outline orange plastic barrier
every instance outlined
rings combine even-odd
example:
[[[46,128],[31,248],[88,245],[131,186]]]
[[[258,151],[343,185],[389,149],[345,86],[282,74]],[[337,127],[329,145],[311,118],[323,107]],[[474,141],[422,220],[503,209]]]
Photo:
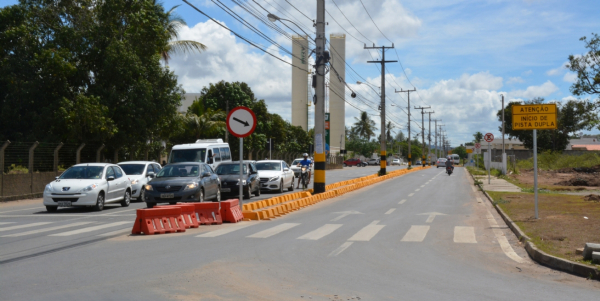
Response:
[[[181,216],[183,210],[179,207],[173,206],[169,207],[165,206],[164,208],[140,209],[136,210],[137,217],[132,229],[132,234],[143,234],[148,235],[181,232],[185,232],[185,228],[183,220]]]
[[[244,218],[239,206],[239,199],[232,199],[226,200],[221,202],[221,215],[223,219],[223,222],[236,223],[240,221]]]
[[[197,219],[200,225],[222,224],[222,217],[219,208],[219,203],[215,202],[204,202],[200,203],[189,203],[194,206],[194,209],[197,216]]]
[[[194,205],[190,204],[187,204],[179,203],[175,205],[166,205],[156,206],[153,208],[167,208],[175,206],[181,208],[181,215],[184,225],[185,229],[192,228],[197,228],[199,227],[199,223],[196,214]]]

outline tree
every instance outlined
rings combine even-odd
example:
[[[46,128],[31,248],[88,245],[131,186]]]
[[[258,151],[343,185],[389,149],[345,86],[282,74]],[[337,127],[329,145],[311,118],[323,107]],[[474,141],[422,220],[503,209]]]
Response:
[[[585,36],[581,38],[589,52],[580,56],[568,55],[569,62],[566,67],[571,71],[577,73],[577,80],[571,87],[571,92],[575,95],[593,94],[600,95],[600,35],[592,33],[592,39],[588,40]]]
[[[190,106],[191,111],[188,108],[188,113],[186,116],[186,124],[192,132],[196,139],[205,138],[215,138],[226,126],[225,119],[226,117],[222,110],[213,110],[210,108],[204,108],[200,102],[195,102],[195,107]]]
[[[404,141],[406,139],[405,136],[402,131],[399,131],[397,135],[395,137],[395,141]]]
[[[571,100],[565,103],[557,103],[557,130],[537,130],[537,146],[539,151],[549,150],[558,151],[564,150],[568,144],[570,134],[583,130],[590,130],[600,122],[597,112],[595,112],[595,104],[589,101],[583,100]],[[505,133],[511,138],[517,138],[522,141],[525,147],[529,149],[533,149],[533,131],[529,130],[512,130],[512,106],[520,104],[519,102],[510,102],[505,109]],[[544,102],[544,98],[535,98],[524,103],[526,104],[540,104]],[[502,110],[499,110],[497,114],[498,120],[502,121]],[[499,130],[502,130],[500,125]]]
[[[360,118],[355,117],[356,123],[355,121],[354,127],[358,136],[366,140],[370,140],[370,137],[375,135],[373,130],[377,130],[376,123],[372,120],[369,117],[367,113],[363,111],[364,112],[361,112]]]
[[[479,131],[474,134],[473,135],[474,139],[473,142],[477,143],[481,143],[481,142],[483,139],[483,134]],[[506,120],[505,123],[507,122]]]
[[[176,5],[166,12],[168,21],[166,23],[165,29],[171,39],[166,47],[160,53],[163,60],[168,64],[168,60],[170,59],[173,54],[191,52],[195,51],[199,53],[207,49],[206,45],[196,41],[188,40],[178,40],[179,36],[179,29],[184,26],[188,26],[185,20],[175,13],[175,9],[181,5]]]
[[[453,149],[452,152],[454,154],[460,155],[458,156],[463,159],[467,158],[468,154],[467,154],[465,146],[461,145],[460,146]]]

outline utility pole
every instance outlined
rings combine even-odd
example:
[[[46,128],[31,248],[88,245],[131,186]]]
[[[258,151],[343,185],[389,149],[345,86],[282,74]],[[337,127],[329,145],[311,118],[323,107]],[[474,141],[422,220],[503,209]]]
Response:
[[[395,93],[400,93],[405,92],[407,93],[408,103],[408,108],[407,106],[408,111],[407,116],[408,114],[408,155],[407,153],[408,159],[408,169],[411,169],[412,162],[411,155],[411,121],[410,106],[410,92],[415,92],[417,88],[410,90],[405,90],[401,89],[400,91],[395,90]]]
[[[372,47],[367,47],[365,43],[364,49],[381,49],[382,55],[382,59],[379,61],[367,61],[367,63],[381,63],[381,102],[380,104],[381,110],[380,114],[381,118],[381,129],[380,150],[381,148],[380,157],[380,169],[379,176],[383,176],[386,175],[387,154],[386,149],[386,133],[385,126],[386,128],[385,109],[385,63],[390,63],[397,62],[396,60],[386,61],[385,58],[385,50],[394,48],[393,42],[391,47],[384,46],[376,47],[374,43]]]
[[[427,156],[429,157],[431,154],[431,114],[436,112],[432,111],[430,112],[426,112],[429,116],[428,138],[428,152]],[[431,158],[428,158],[428,165],[432,166],[431,165]]]
[[[421,160],[422,166],[425,166],[425,155],[424,150],[425,146],[424,141],[424,113],[425,115],[424,109],[428,109],[432,107],[429,106],[427,107],[415,107],[415,109],[421,109],[422,119],[422,135],[421,133],[422,139],[422,162]]]
[[[434,129],[435,135],[434,133],[435,149],[435,154],[436,158],[439,158],[438,151],[438,142],[437,144],[438,139],[437,122],[437,121],[441,121],[441,119],[437,119],[433,120],[435,122]]]
[[[316,40],[315,38],[316,50],[316,86],[315,91],[316,101],[315,105],[314,142],[315,147],[314,150],[315,154],[314,177],[313,191],[316,194],[325,192],[325,136],[325,66],[329,59],[329,54],[325,50],[325,0],[317,0]]]

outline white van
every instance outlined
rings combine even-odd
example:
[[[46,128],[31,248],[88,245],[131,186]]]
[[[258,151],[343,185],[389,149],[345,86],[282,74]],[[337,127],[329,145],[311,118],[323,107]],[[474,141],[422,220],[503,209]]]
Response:
[[[453,164],[457,165],[460,164],[460,156],[457,154],[452,154],[451,157],[453,161]]]
[[[232,162],[230,148],[228,143],[224,143],[222,139],[206,139],[204,140],[197,140],[196,143],[176,145],[172,148],[169,158],[168,163],[187,162],[200,162],[209,164],[215,170],[221,162]]]

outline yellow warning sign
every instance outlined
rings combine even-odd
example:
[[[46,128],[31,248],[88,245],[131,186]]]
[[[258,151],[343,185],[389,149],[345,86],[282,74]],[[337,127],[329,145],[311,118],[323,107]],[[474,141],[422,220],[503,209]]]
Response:
[[[469,153],[473,153],[473,149],[467,149],[466,152]]]
[[[534,105],[512,105],[512,126],[513,130],[522,130],[545,129],[557,129],[556,115],[557,109],[555,104],[538,104]]]

